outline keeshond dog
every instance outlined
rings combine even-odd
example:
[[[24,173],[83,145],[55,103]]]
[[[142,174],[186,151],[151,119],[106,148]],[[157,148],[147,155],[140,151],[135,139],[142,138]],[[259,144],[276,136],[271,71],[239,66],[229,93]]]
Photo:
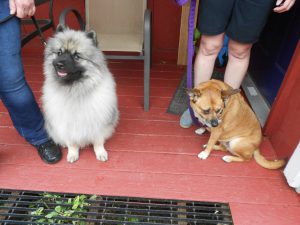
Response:
[[[105,142],[113,133],[118,122],[119,114],[117,104],[116,85],[113,77],[107,66],[105,59],[101,51],[97,46],[96,32],[92,31],[87,32],[81,31],[76,31],[62,26],[58,26],[56,33],[53,37],[48,40],[44,54],[44,71],[45,79],[42,91],[42,104],[44,112],[45,122],[45,127],[49,135],[57,144],[68,148],[67,161],[72,163],[79,159],[79,149],[88,145],[93,145],[94,151],[97,159],[103,161],[108,160],[108,154],[104,147]]]

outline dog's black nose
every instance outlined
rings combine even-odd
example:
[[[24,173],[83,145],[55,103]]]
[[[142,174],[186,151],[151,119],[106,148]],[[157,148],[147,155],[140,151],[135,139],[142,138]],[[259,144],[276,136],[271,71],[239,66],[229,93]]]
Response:
[[[218,125],[218,120],[216,119],[212,119],[210,122],[212,127],[217,127]]]
[[[57,62],[56,64],[55,62],[55,67],[58,69],[63,70],[64,68],[64,64],[61,62]]]

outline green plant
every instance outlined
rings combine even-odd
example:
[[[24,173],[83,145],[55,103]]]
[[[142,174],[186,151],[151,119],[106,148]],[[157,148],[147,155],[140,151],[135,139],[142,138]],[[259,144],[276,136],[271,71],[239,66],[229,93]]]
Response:
[[[195,28],[194,30],[193,43],[193,44],[195,48],[195,52],[198,52],[198,43],[200,39],[201,34],[199,30],[197,29],[199,28]]]
[[[199,30],[197,29],[199,28],[195,28],[194,31],[194,38],[193,36],[194,46],[196,43],[200,38],[201,34]]]
[[[60,224],[70,222],[70,218],[74,218],[79,219],[85,218],[87,217],[81,213],[88,211],[85,208],[91,204],[86,201],[89,200],[94,200],[98,197],[94,195],[90,197],[83,195],[74,196],[73,198],[62,198],[62,196],[54,194],[44,193],[41,199],[34,203],[39,203],[40,206],[36,210],[31,212],[31,216],[37,217],[34,222],[41,223],[55,223]],[[84,221],[72,221],[72,223],[78,225],[84,225],[87,223]],[[50,207],[51,203],[55,203],[56,207]],[[32,204],[31,208],[34,205]]]

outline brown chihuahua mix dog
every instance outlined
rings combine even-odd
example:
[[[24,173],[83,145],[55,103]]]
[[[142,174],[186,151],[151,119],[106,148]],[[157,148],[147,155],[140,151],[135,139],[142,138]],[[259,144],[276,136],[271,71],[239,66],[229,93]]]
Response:
[[[285,165],[285,160],[280,160],[270,161],[265,159],[260,153],[259,147],[262,141],[262,134],[259,122],[254,113],[245,101],[240,93],[240,89],[233,89],[228,85],[221,81],[215,80],[210,80],[199,85],[193,89],[187,91],[190,98],[190,103],[195,115],[202,124],[206,125],[211,134],[204,151],[199,153],[198,157],[203,160],[207,158],[213,149],[216,150],[229,151],[233,155],[227,155],[222,158],[225,162],[241,162],[250,160],[253,156],[257,163],[261,166],[268,169],[277,169]]]

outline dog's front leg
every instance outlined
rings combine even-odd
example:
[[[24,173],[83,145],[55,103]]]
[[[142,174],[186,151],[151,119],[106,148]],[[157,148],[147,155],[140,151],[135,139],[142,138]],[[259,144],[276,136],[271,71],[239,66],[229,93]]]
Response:
[[[93,145],[95,154],[97,159],[98,160],[103,161],[107,161],[108,159],[108,154],[104,147],[104,140],[103,138],[99,138]]]
[[[213,128],[211,131],[210,139],[209,137],[209,139],[205,150],[200,152],[198,155],[198,159],[199,158],[203,160],[207,158],[210,154],[213,149],[213,148],[217,142],[221,134],[221,130],[220,132],[219,129],[214,130]]]
[[[79,156],[79,147],[75,145],[67,145],[68,149],[67,160],[68,162],[72,163],[78,160]]]

